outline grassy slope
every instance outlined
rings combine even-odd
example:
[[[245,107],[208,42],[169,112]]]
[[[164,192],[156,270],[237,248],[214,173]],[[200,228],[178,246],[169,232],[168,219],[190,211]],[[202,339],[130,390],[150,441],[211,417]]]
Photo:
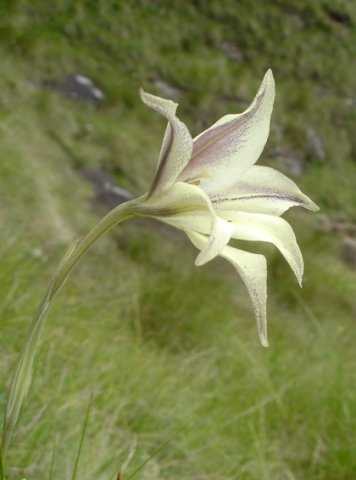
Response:
[[[152,457],[136,477],[146,479],[351,479],[356,467],[351,446],[355,398],[351,347],[355,313],[355,274],[337,259],[338,238],[319,233],[315,216],[293,211],[290,215],[306,259],[305,285],[300,292],[282,259],[269,249],[269,317],[271,349],[259,347],[246,292],[230,267],[219,260],[198,270],[193,265],[194,252],[182,237],[138,224],[124,225],[95,248],[73,276],[51,314],[36,365],[34,383],[25,407],[8,461],[10,479],[48,478],[53,447],[56,442],[55,478],[69,478],[89,395],[95,395],[78,478],[112,479],[136,441],[137,447],[129,471]],[[277,2],[259,9],[247,1],[203,2],[136,2],[135,7],[120,1],[75,2],[62,1],[45,8],[40,0],[2,2],[0,118],[1,174],[1,251],[0,286],[2,303],[0,377],[2,406],[11,369],[24,338],[26,329],[50,275],[69,243],[87,230],[97,219],[88,207],[89,189],[75,172],[84,163],[98,164],[116,173],[121,184],[138,194],[146,190],[155,167],[164,122],[138,103],[137,89],[141,85],[154,92],[151,82],[157,76],[183,88],[180,111],[194,134],[223,114],[243,108],[254,93],[264,71],[271,66],[276,76],[278,95],[271,138],[263,162],[277,165],[270,152],[279,145],[303,156],[309,128],[316,129],[325,142],[326,164],[311,163],[300,183],[321,206],[324,215],[355,222],[356,210],[355,185],[355,110],[350,107],[356,86],[351,62],[355,28],[355,10],[348,1],[337,6],[349,14],[351,26],[339,24],[315,1]],[[86,74],[103,86],[108,102],[97,111],[85,104],[72,103],[40,88],[40,79],[73,71]],[[241,64],[228,59],[218,46],[224,41],[236,43],[246,59]],[[159,446],[173,436],[170,442],[157,452]]]

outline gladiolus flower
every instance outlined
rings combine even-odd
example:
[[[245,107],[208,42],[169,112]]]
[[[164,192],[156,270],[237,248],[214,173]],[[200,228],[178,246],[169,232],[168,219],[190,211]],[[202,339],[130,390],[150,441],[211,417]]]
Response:
[[[135,214],[152,217],[184,231],[200,252],[195,261],[196,265],[202,265],[219,255],[231,262],[246,285],[254,307],[260,341],[264,346],[268,346],[266,317],[267,279],[266,259],[263,255],[251,253],[228,245],[229,239],[270,242],[274,244],[283,255],[301,284],[303,272],[303,259],[292,228],[281,216],[289,207],[300,206],[315,211],[319,209],[289,178],[272,168],[255,165],[263,149],[268,137],[275,94],[274,79],[270,69],[265,76],[255,98],[247,110],[240,114],[225,115],[209,128],[193,139],[184,123],[176,115],[177,103],[141,91],[141,98],[145,104],[165,117],[168,123],[160,153],[157,170],[149,192],[136,200]]]

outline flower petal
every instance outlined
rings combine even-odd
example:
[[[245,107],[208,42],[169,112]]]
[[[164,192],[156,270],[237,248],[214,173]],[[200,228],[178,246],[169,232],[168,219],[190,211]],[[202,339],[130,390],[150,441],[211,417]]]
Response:
[[[293,231],[290,225],[283,219],[277,216],[271,215],[242,212],[223,212],[224,218],[232,221],[235,225],[235,231],[232,238],[243,240],[252,241],[260,241],[273,243],[280,251],[290,266],[297,278],[300,285],[301,285],[304,267],[303,263],[303,259]]]
[[[194,139],[192,158],[179,176],[179,180],[188,181],[200,181],[199,186],[211,195],[222,192],[236,183],[241,176],[256,162],[260,155],[268,138],[271,116],[275,94],[274,80],[271,70],[268,70],[255,98],[249,108],[241,114],[235,115],[227,115],[223,117],[211,127],[202,133]]]
[[[273,168],[262,166],[252,166],[235,185],[230,188],[226,193],[213,196],[211,201],[218,204],[218,208],[224,210],[238,210],[271,214],[279,216],[291,207],[296,206],[300,206],[313,211],[319,210],[319,207],[301,191],[293,181]]]
[[[152,197],[143,200],[138,209],[138,214],[155,218],[174,227],[186,232],[190,231],[202,233],[210,237],[205,248],[201,251],[196,260],[196,265],[202,265],[217,256],[230,239],[234,231],[235,227],[232,223],[216,215],[208,195],[202,190],[199,187],[181,182],[177,182],[168,189],[162,190]]]
[[[195,265],[200,266],[206,263],[216,257],[220,253],[230,240],[232,235],[234,231],[234,225],[221,218],[217,216],[214,220],[208,241],[204,249],[202,249],[200,253],[197,257],[195,261]]]
[[[229,246],[225,246],[220,253],[222,257],[231,262],[241,277],[247,288],[254,308],[258,332],[260,340],[263,346],[268,347],[266,311],[267,289],[267,263],[264,256],[243,251]],[[208,240],[204,236],[194,233],[188,233],[188,237],[197,248],[203,249]]]
[[[147,93],[140,89],[141,100],[148,106],[164,116],[169,122],[165,133],[160,153],[158,165],[155,176],[148,195],[150,196],[158,190],[170,187],[176,180],[179,174],[188,162],[191,156],[193,146],[193,142],[190,134],[185,124],[178,119],[175,115],[177,104],[173,101],[164,99]]]

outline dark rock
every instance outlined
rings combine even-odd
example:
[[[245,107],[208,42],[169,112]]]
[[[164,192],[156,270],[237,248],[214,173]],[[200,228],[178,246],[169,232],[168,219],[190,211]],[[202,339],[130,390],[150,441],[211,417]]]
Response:
[[[75,100],[82,100],[90,102],[97,106],[101,104],[104,100],[104,95],[101,89],[100,89],[94,84],[92,80],[85,76],[78,74],[69,74],[61,79],[46,79],[41,83],[46,87],[56,91],[69,98]]]
[[[94,186],[95,194],[94,203],[104,205],[110,209],[133,198],[133,196],[127,191],[117,185],[112,177],[102,170],[93,166],[86,166],[81,169],[81,174]]]
[[[342,242],[340,246],[340,255],[344,262],[349,266],[356,269],[356,239],[351,237],[345,237]]]
[[[347,27],[351,27],[352,25],[352,21],[349,15],[345,12],[341,11],[335,6],[324,4],[323,6],[324,10],[330,19],[339,24]]]
[[[326,157],[324,145],[320,137],[315,130],[311,129],[308,133],[308,141],[306,149],[307,149],[307,159],[312,161],[323,162]]]

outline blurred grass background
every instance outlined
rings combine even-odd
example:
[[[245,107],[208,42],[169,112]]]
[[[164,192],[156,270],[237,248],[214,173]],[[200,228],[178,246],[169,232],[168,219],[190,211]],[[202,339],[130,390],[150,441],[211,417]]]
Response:
[[[277,93],[270,138],[260,162],[278,168],[288,175],[321,207],[320,215],[294,210],[287,215],[294,227],[306,262],[304,287],[300,290],[282,258],[272,249],[265,250],[269,261],[269,327],[271,348],[265,350],[259,344],[248,294],[230,265],[218,260],[199,269],[192,264],[196,252],[184,237],[152,223],[133,222],[119,226],[89,253],[67,284],[49,318],[36,363],[34,379],[8,459],[8,479],[48,479],[53,459],[53,478],[69,480],[90,394],[93,401],[79,468],[79,479],[113,479],[136,445],[126,479],[145,461],[135,478],[201,480],[350,480],[355,478],[356,460],[353,438],[356,426],[355,357],[356,271],[340,258],[340,246],[346,234],[324,226],[356,224],[356,78],[355,63],[356,3],[349,1],[290,0],[267,2],[246,0],[172,1],[57,0],[47,4],[40,0],[2,0],[0,10],[0,215],[0,307],[0,406],[3,411],[10,376],[33,314],[55,268],[71,241],[81,236],[100,218],[91,204],[92,188],[79,173],[88,164],[111,174],[121,186],[138,195],[146,191],[154,173],[165,122],[139,102],[138,88],[180,100],[180,116],[195,135],[226,113],[241,112],[252,99],[267,68],[274,69]],[[90,77],[106,96],[100,105],[69,99],[45,86],[52,79],[62,79],[70,73]]]

